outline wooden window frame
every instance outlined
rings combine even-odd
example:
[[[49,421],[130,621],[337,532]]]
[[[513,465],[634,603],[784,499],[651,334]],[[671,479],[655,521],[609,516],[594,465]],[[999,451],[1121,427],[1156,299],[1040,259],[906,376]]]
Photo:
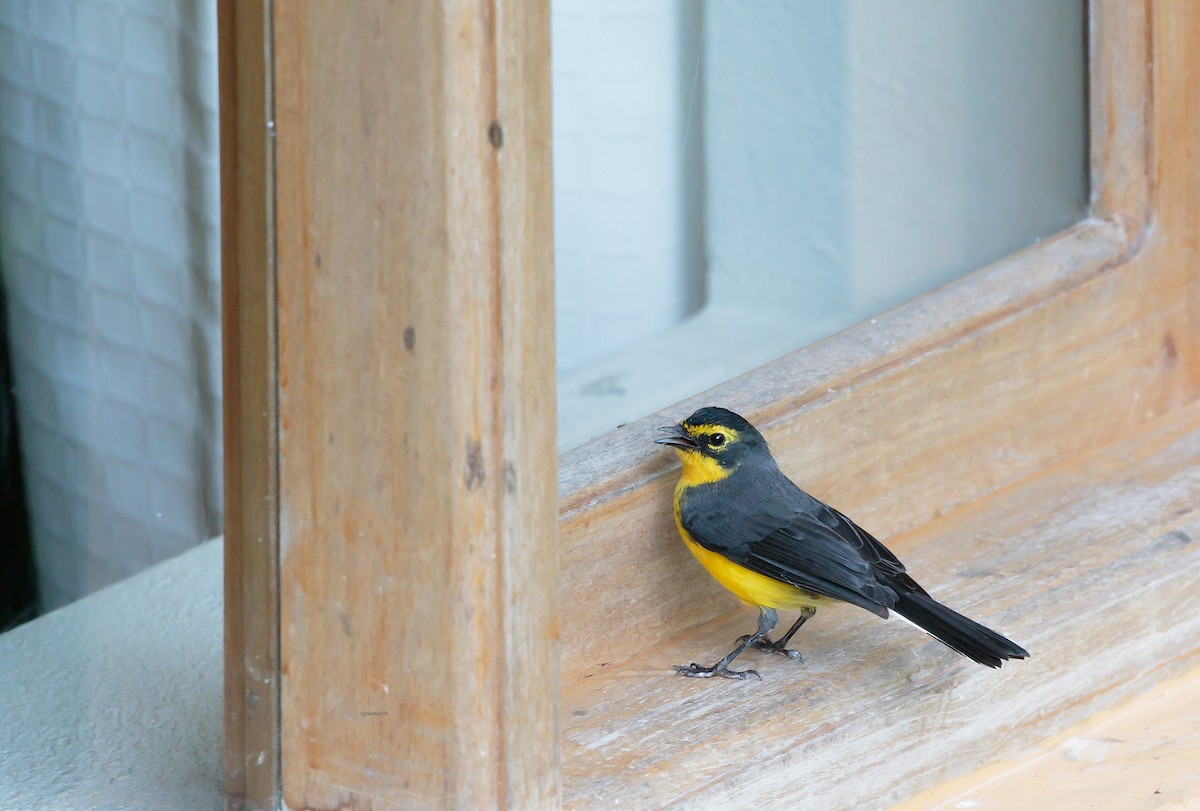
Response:
[[[226,792],[232,807],[303,808],[420,806],[541,807],[559,797],[557,597],[552,266],[548,2],[340,3],[222,0],[218,5],[222,140],[222,272],[226,470]]]
[[[358,9],[314,28],[318,5],[221,2],[226,437],[227,789],[232,805],[306,807],[602,805],[621,797],[637,808],[696,796],[743,805],[778,802],[783,791],[826,807],[899,797],[1017,750],[1197,659],[1192,621],[1164,625],[1165,612],[1200,599],[1182,584],[1196,544],[1160,542],[1191,533],[1178,497],[1149,499],[1128,528],[1071,524],[1067,519],[1107,492],[1095,480],[1161,494],[1120,465],[1190,434],[1200,387],[1200,295],[1196,275],[1199,116],[1189,106],[1188,83],[1200,74],[1200,9],[1176,0],[1092,0],[1089,11],[1092,202],[1086,219],[1024,251],[558,458],[558,537],[552,529],[553,384],[545,326],[553,307],[549,226],[548,3],[454,3],[407,20],[407,33]],[[763,427],[784,469],[895,545],[936,592],[1025,642],[1035,658],[994,673],[958,661],[839,615],[813,631],[808,670],[772,670],[766,686],[696,684],[669,676],[682,651],[720,650],[745,620],[676,542],[668,511],[674,464],[648,441],[648,429],[711,402],[737,409]],[[397,268],[378,296],[431,284],[457,300],[471,336],[469,353],[431,349],[443,363],[421,370],[421,385],[468,399],[473,407],[444,417],[460,430],[483,418],[484,451],[458,440],[435,456],[449,475],[408,482],[431,504],[467,505],[500,539],[480,564],[477,532],[452,532],[444,550],[456,574],[439,590],[426,589],[388,550],[405,544],[412,515],[380,497],[356,501],[351,524],[373,528],[353,556],[328,552],[335,487],[314,500],[318,482],[335,475],[343,493],[371,492],[351,464],[367,451],[412,464],[417,451],[400,440],[444,416],[388,410],[373,391],[376,346],[364,352],[318,269],[312,243],[343,228],[340,257]],[[381,238],[345,189],[350,181],[311,170],[304,144],[335,136],[352,155],[385,123],[443,172],[442,217],[405,209],[405,226],[441,235],[446,249],[418,270],[419,248]],[[378,652],[413,640],[474,696],[468,709],[436,683],[385,732],[344,724],[313,728],[343,696],[369,695],[368,677],[406,672]],[[373,32],[398,37],[442,72],[430,99],[386,92],[395,77],[364,63],[378,48],[340,54],[363,85],[341,102],[320,82],[329,44]],[[359,555],[426,599],[334,611],[297,597],[296,582],[329,598],[342,575],[366,577]],[[342,422],[396,420],[404,427],[375,445],[317,454],[313,408]],[[342,349],[315,362],[340,388],[313,385],[313,359],[288,347],[316,322]],[[379,206],[406,200],[430,175],[400,171],[399,186],[365,191]],[[456,669],[437,643],[456,628],[469,631],[455,651],[474,657],[475,666]],[[319,130],[330,114],[382,116],[358,122],[360,137]],[[495,616],[452,614],[475,586],[485,589]],[[479,750],[447,748],[448,722],[478,732]],[[452,245],[488,234],[470,276]],[[900,766],[871,755],[886,740],[910,743]],[[406,321],[370,333],[403,347]],[[307,294],[323,297],[344,320],[317,316]],[[1110,601],[1103,611],[1063,607],[1100,594]],[[378,619],[405,608],[434,626]],[[1142,466],[1168,477],[1174,469],[1158,455]],[[555,661],[555,624],[561,634],[561,693]],[[416,740],[402,758],[387,757],[400,740]],[[373,248],[355,254],[352,236]],[[491,294],[471,294],[480,277]],[[303,398],[292,375],[310,382]]]

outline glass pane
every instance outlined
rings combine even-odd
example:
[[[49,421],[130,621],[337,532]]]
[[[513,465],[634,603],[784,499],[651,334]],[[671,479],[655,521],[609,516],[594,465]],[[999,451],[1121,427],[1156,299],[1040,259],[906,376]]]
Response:
[[[1054,233],[1081,218],[1087,206],[1085,3],[1081,0],[770,2],[727,0],[595,4],[584,0],[553,0],[560,445],[564,449],[833,333]]]
[[[38,598],[31,607],[27,560],[0,561],[12,595],[25,588],[0,628],[83,596],[221,532],[218,149],[215,3],[190,0],[49,2],[17,0],[0,4],[0,273],[6,304],[7,384],[0,393],[5,509],[0,548],[33,550]]]

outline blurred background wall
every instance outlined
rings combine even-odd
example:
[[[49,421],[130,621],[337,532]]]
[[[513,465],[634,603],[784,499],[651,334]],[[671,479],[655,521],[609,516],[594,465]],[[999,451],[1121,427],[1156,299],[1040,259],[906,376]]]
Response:
[[[1079,219],[1087,204],[1086,9],[1082,0],[839,0],[660,0],[654,3],[553,0],[560,447],[565,449],[839,330],[1031,243]]]
[[[220,495],[217,111],[214,3],[204,0],[3,0],[0,4],[0,266],[7,291],[8,321],[25,478],[43,607],[53,608],[188,548],[220,531]]]

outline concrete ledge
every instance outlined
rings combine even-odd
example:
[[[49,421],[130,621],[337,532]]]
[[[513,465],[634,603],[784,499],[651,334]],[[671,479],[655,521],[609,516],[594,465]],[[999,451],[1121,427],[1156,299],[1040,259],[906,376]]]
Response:
[[[222,808],[222,544],[217,539],[0,636],[0,808],[10,811],[29,809],[145,809],[191,811]]]

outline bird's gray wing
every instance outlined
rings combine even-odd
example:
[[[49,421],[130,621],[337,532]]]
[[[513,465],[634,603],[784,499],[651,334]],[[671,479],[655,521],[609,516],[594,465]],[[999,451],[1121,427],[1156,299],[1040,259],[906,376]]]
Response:
[[[907,574],[905,566],[888,548],[842,513],[801,491],[815,506],[809,511],[813,518],[825,526],[857,550],[862,557],[875,569],[877,574],[887,579],[890,585],[897,586],[926,595],[925,590]]]
[[[799,490],[781,474],[740,477],[735,486],[716,486],[700,489],[682,505],[681,518],[685,529],[701,545],[748,569],[805,590],[854,604],[885,617],[896,600],[896,593],[888,583],[880,583],[876,575],[892,568],[903,574],[902,564],[884,547],[844,517]]]

